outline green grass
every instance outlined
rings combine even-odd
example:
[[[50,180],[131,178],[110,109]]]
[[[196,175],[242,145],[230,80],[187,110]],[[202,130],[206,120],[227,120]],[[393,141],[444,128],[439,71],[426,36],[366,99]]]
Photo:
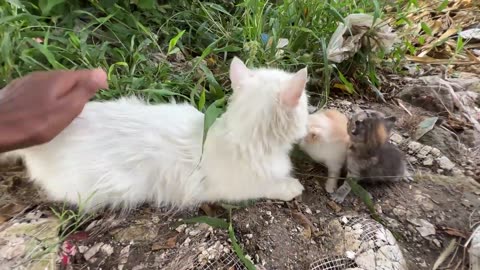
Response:
[[[238,56],[251,66],[265,66],[276,67],[293,71],[308,65],[311,78],[310,91],[327,97],[332,80],[341,83],[360,81],[367,75],[375,84],[375,56],[362,54],[340,65],[331,65],[325,57],[325,49],[332,34],[340,21],[350,13],[365,12],[381,16],[381,5],[375,1],[365,0],[332,1],[288,0],[281,1],[247,0],[240,1],[218,0],[207,1],[97,0],[83,1],[43,0],[33,1],[7,0],[0,3],[0,88],[11,80],[35,70],[72,69],[101,67],[108,71],[110,89],[97,94],[96,99],[106,100],[126,95],[139,94],[155,103],[168,101],[172,96],[179,100],[185,100],[205,111],[212,102],[229,94],[228,65],[233,56]],[[287,38],[290,43],[279,51],[276,46],[280,38]]]

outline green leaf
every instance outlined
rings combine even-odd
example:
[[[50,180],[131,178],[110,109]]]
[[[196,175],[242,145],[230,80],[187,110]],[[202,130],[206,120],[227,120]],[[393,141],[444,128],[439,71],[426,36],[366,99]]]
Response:
[[[201,111],[202,111],[205,105],[206,100],[206,96],[205,94],[206,90],[204,88],[200,96],[200,98],[198,104],[198,110]]]
[[[248,270],[256,270],[256,268],[252,262],[248,259],[246,258],[243,250],[238,243],[235,234],[232,224],[230,223],[228,227],[228,229],[229,237],[232,243],[232,247],[235,252],[237,256],[242,262]]]
[[[186,224],[205,223],[215,228],[226,229],[230,228],[229,227],[229,223],[222,219],[208,216],[200,216],[188,219],[179,222]]]
[[[116,66],[123,66],[128,68],[128,63],[124,62],[117,62],[111,65],[110,66],[108,70],[107,76],[108,80],[111,80],[112,73],[114,70]]]
[[[56,69],[66,69],[66,67],[65,67],[57,61],[53,53],[49,51],[47,46],[46,45],[42,45],[31,39],[26,39],[27,42],[33,47],[43,54],[52,67]]]
[[[346,180],[350,186],[351,187],[351,191],[362,200],[369,210],[372,215],[373,218],[378,221],[379,217],[375,210],[373,202],[370,196],[366,190],[358,184],[355,180],[351,178],[347,178]]]
[[[430,27],[424,22],[421,22],[421,27],[422,29],[426,34],[430,36],[432,35],[432,31]]]
[[[39,6],[41,10],[43,16],[47,16],[54,7],[65,2],[65,0],[39,0]]]
[[[444,0],[437,9],[438,11],[442,11],[448,6],[449,0]]]
[[[204,120],[204,126],[203,143],[205,142],[208,132],[209,129],[213,124],[218,117],[222,115],[224,111],[223,107],[224,101],[225,103],[225,98],[220,98],[222,99],[217,100],[208,107],[205,113]]]
[[[455,50],[456,54],[458,54],[463,50],[464,46],[463,38],[459,35],[457,39],[457,42]]]
[[[155,8],[156,0],[132,0],[130,2],[136,5],[141,9],[153,9]]]
[[[166,96],[179,96],[185,99],[189,99],[188,97],[180,93],[177,93],[169,90],[163,89],[155,89],[149,88],[147,89],[143,89],[142,91],[156,95],[163,97]]]
[[[169,55],[175,53],[177,52],[173,50],[176,45],[178,41],[183,35],[185,32],[185,30],[183,30],[180,32],[174,37],[169,41],[169,46],[167,55]]]
[[[349,94],[353,94],[355,91],[352,83],[349,82],[345,77],[340,70],[337,70],[338,72],[339,77],[341,81],[346,87],[346,89]]]
[[[208,83],[209,83],[209,87],[217,98],[222,98],[224,95],[223,89],[217,81],[215,77],[208,67],[206,65],[202,64],[200,64],[200,68],[203,72],[206,78]]]

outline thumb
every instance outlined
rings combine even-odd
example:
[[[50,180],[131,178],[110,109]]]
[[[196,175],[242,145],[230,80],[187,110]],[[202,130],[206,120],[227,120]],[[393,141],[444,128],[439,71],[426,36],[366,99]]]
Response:
[[[88,70],[83,70],[78,72],[77,82],[74,88],[82,88],[86,90],[91,94],[93,94],[102,88],[108,88],[107,75],[105,71],[99,68],[98,69]]]

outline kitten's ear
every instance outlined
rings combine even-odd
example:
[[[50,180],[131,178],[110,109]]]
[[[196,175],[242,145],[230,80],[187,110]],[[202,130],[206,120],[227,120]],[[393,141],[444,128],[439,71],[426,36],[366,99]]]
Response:
[[[386,117],[384,118],[385,124],[385,126],[387,130],[387,132],[389,132],[394,128],[396,120],[397,120],[395,116],[389,116],[391,117]]]
[[[316,142],[320,137],[320,129],[316,128],[310,128],[307,135],[307,142],[312,143]]]
[[[305,67],[296,73],[287,85],[286,89],[282,91],[281,95],[281,99],[282,103],[290,107],[294,107],[297,106],[300,98],[305,89],[306,84],[308,79],[307,68]]]
[[[236,57],[235,56],[231,63],[229,72],[230,74],[230,78],[233,90],[236,90],[238,85],[239,85],[241,80],[247,76],[249,72],[249,70],[242,60]]]

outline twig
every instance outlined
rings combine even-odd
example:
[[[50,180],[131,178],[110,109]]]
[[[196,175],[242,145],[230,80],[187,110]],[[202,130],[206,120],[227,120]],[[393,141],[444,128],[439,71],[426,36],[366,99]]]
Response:
[[[396,100],[400,107],[404,110],[411,116],[413,116],[411,112],[406,108],[400,100],[401,99],[396,99]]]

